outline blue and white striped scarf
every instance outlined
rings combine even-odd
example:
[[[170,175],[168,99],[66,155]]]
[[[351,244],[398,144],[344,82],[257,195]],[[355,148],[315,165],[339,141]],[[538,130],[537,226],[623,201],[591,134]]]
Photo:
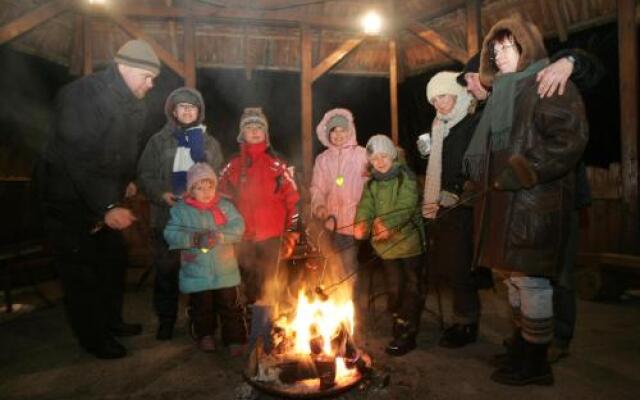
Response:
[[[203,125],[197,125],[197,126],[186,128],[179,127],[172,133],[178,142],[173,164],[171,181],[173,194],[182,195],[186,190],[187,172],[192,165],[197,162],[206,162],[206,158],[204,148],[204,135],[207,128]]]

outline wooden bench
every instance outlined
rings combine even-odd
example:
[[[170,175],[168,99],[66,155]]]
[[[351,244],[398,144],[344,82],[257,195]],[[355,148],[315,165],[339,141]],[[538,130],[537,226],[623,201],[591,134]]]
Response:
[[[640,274],[640,256],[636,255],[615,253],[594,253],[584,252],[578,254],[576,260],[576,264],[581,267],[577,271],[577,292],[580,297],[587,300],[604,299],[614,299],[619,296],[635,282],[633,278],[636,274]]]
[[[13,304],[14,306],[12,291],[17,277],[21,276],[23,281],[32,287],[37,295],[48,305],[54,304],[37,288],[33,273],[33,269],[47,267],[51,264],[52,258],[49,254],[45,245],[39,241],[26,241],[0,247],[0,277],[2,284],[5,297],[5,312],[9,313],[13,311]]]

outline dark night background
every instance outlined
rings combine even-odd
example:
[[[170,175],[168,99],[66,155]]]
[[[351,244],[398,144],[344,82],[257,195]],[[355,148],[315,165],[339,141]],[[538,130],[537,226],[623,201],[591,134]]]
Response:
[[[198,69],[197,87],[204,95],[206,106],[206,122],[210,132],[219,140],[227,158],[238,150],[236,141],[239,118],[245,106],[262,106],[269,119],[272,146],[301,170],[300,99],[299,74],[291,72],[253,71],[251,80],[246,79],[244,70],[226,70]],[[73,78],[67,68],[31,55],[23,54],[3,45],[0,52],[0,177],[30,177],[34,161],[46,142],[52,118],[53,100],[58,89]],[[569,36],[567,43],[546,42],[550,53],[561,48],[576,47],[589,51],[603,62],[607,73],[598,86],[584,96],[590,124],[590,139],[584,157],[588,165],[606,167],[611,163],[620,161],[620,130],[619,115],[617,25],[613,23]],[[323,150],[315,135],[315,126],[327,110],[336,107],[351,109],[355,117],[359,143],[364,145],[369,137],[378,133],[390,134],[389,88],[387,77],[360,77],[343,74],[326,74],[313,85],[314,156]],[[424,174],[426,165],[417,155],[415,142],[418,135],[429,130],[435,112],[425,99],[425,85],[437,70],[406,78],[399,88],[400,145],[405,149],[409,165],[419,174]],[[13,242],[39,234],[36,202],[29,194],[24,182],[5,182],[0,187],[1,208],[0,217],[10,228],[0,233],[0,243]],[[165,68],[145,99],[148,103],[149,112],[144,135],[148,137],[160,129],[165,122],[163,106],[167,94],[184,83],[170,70]],[[453,64],[446,69],[460,70],[463,65]]]

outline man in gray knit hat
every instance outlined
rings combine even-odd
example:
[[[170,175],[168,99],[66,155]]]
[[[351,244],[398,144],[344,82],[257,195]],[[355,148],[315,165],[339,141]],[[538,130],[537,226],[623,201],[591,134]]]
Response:
[[[41,180],[41,188],[44,225],[52,245],[64,292],[65,304],[69,322],[82,348],[99,358],[120,358],[126,355],[126,349],[113,337],[138,335],[141,331],[141,324],[125,324],[122,319],[123,293],[127,261],[127,253],[121,231],[130,226],[136,219],[132,212],[122,204],[123,199],[135,194],[136,157],[139,153],[139,136],[144,126],[146,109],[142,99],[153,86],[153,81],[160,71],[160,61],[149,44],[140,40],[130,40],[119,49],[112,64],[103,70],[78,79],[61,89],[56,100],[56,120],[52,137],[43,155],[35,178]]]

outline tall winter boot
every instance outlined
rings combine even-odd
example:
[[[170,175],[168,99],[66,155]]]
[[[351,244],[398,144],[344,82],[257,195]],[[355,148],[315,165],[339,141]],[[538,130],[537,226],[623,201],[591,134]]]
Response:
[[[489,362],[489,364],[497,368],[505,367],[516,368],[523,358],[524,348],[524,340],[522,337],[520,328],[514,328],[512,336],[503,340],[503,345],[506,351],[505,353],[495,355]]]
[[[547,351],[550,343],[539,344],[530,342],[523,340],[524,344],[523,358],[520,363],[516,363],[512,365],[499,368],[492,374],[491,379],[498,383],[515,386],[521,386],[530,384],[543,385],[552,385],[554,381],[553,373],[547,359]]]

